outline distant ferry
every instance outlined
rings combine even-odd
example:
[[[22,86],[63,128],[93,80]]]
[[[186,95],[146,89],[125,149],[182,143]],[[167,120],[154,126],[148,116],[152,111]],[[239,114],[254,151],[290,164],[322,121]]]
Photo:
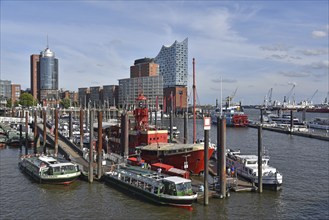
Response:
[[[248,117],[242,110],[240,106],[230,106],[226,108],[223,108],[222,113],[224,117],[225,115],[226,121],[226,125],[232,127],[247,127],[249,123]],[[212,113],[211,111],[211,118],[212,124],[217,124],[217,117],[221,115],[221,111],[220,108],[216,108]]]
[[[79,170],[78,165],[70,162],[63,159],[58,159],[54,157],[50,156],[25,155],[21,157],[21,160],[18,165],[21,170],[27,174],[40,183],[57,184],[65,184],[63,185],[69,184],[76,180],[80,176],[81,172]]]

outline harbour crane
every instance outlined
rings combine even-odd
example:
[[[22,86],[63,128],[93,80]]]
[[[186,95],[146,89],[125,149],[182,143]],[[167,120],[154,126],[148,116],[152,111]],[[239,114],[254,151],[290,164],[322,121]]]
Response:
[[[229,107],[231,102],[232,102],[233,98],[234,98],[237,91],[238,87],[237,87],[231,96],[227,96],[226,99],[226,106]]]
[[[290,97],[293,92],[294,89],[296,85],[294,83],[292,87],[290,90],[287,94],[288,95],[284,96],[284,102],[283,100],[284,103],[289,102]]]
[[[310,103],[311,103],[311,102],[313,98],[316,94],[318,92],[318,88],[308,100],[307,98],[307,102]]]
[[[268,106],[268,105],[272,105],[272,94],[273,88],[270,88],[270,89],[266,95],[264,99],[264,104],[266,109]]]

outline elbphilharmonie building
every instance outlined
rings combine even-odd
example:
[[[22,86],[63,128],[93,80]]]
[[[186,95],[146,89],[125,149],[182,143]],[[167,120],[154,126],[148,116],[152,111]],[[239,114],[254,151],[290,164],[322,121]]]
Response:
[[[168,87],[183,86],[187,86],[188,80],[188,38],[180,42],[175,41],[171,46],[162,46],[162,47],[158,55],[154,59],[155,63],[159,64],[159,72],[163,77],[164,88]]]

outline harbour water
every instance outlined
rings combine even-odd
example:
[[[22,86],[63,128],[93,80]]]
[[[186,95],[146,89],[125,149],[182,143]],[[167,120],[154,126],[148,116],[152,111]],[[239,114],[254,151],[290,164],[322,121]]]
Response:
[[[329,143],[325,141],[267,131],[263,131],[263,145],[270,154],[270,164],[278,169],[283,175],[283,190],[276,192],[264,190],[262,194],[251,192],[231,192],[230,197],[225,199],[211,198],[208,206],[204,206],[202,199],[193,205],[193,211],[172,207],[155,205],[130,195],[125,194],[104,184],[96,182],[90,184],[80,180],[68,186],[42,185],[34,182],[21,172],[17,167],[20,153],[19,148],[8,148],[0,149],[0,219],[112,219],[329,219]],[[251,128],[227,128],[227,148],[241,149],[241,152],[249,154],[257,154],[257,129]],[[203,137],[203,120],[197,120],[197,137]],[[210,137],[212,141],[216,143],[216,126],[211,126]],[[183,134],[183,119],[175,119],[174,123]],[[192,128],[192,120],[189,120],[189,137],[191,142]],[[249,115],[256,118],[258,112],[250,111]]]

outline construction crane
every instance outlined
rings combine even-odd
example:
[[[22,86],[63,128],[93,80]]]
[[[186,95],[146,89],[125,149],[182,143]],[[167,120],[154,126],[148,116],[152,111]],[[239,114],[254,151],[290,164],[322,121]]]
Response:
[[[237,87],[231,96],[227,96],[226,99],[226,106],[229,107],[233,99],[234,98],[237,91],[238,87]]]
[[[284,96],[284,102],[283,100],[284,103],[289,102],[290,97],[293,92],[294,89],[296,85],[294,83],[292,87],[290,90],[287,94],[288,95]]]
[[[271,101],[272,97],[272,94],[273,88],[270,88],[270,89],[264,98],[264,104],[267,109],[268,104],[269,105],[270,104],[271,106],[272,102],[272,99]]]
[[[307,98],[307,102],[310,103],[311,103],[311,102],[313,98],[316,94],[318,92],[318,88],[308,100]]]

